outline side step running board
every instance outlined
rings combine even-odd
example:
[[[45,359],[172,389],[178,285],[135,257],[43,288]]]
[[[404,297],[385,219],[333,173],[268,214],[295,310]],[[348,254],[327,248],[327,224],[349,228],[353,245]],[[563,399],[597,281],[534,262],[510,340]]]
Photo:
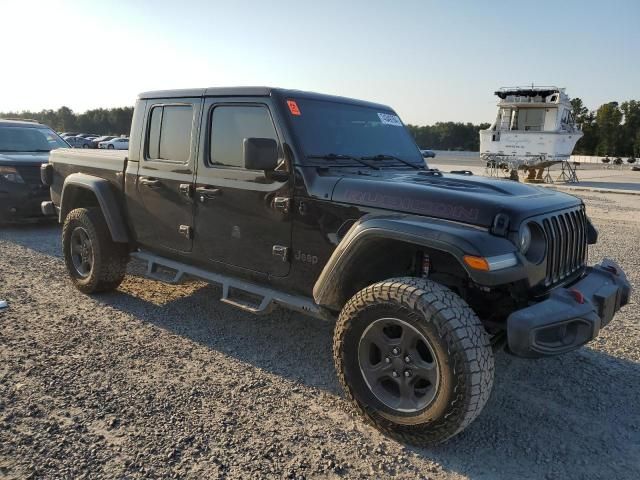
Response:
[[[220,301],[254,314],[268,314],[276,304],[317,318],[334,320],[333,316],[325,309],[319,306],[310,298],[288,294],[280,291],[221,274],[212,272],[176,261],[155,255],[148,252],[139,251],[131,254],[131,257],[147,262],[147,276],[153,279],[167,283],[178,283],[182,281],[185,275],[201,279],[210,283],[220,285],[222,289],[222,297]],[[159,268],[171,271],[172,275],[163,276],[158,272]],[[246,300],[246,296],[250,298],[255,301]]]

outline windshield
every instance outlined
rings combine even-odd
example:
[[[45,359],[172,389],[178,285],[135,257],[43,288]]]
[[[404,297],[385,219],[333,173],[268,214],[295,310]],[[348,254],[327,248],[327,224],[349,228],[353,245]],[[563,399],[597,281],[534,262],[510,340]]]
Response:
[[[293,101],[288,100],[288,112],[297,138],[307,156],[343,155],[357,158],[379,156],[391,156],[424,168],[425,163],[415,142],[396,114],[391,111],[345,103],[297,98]]]
[[[0,152],[31,152],[50,151],[54,149],[68,147],[68,145],[54,132],[51,129],[44,127],[0,126]]]

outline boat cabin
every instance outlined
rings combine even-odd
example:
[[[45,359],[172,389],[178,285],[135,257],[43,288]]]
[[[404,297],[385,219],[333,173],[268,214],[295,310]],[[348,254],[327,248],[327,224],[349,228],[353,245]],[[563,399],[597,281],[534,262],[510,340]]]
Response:
[[[531,87],[504,87],[494,93],[499,97],[497,115],[494,122],[488,129],[480,131],[480,157],[491,164],[507,164],[513,169],[534,165],[546,165],[568,160],[577,142],[583,136],[572,115],[572,108],[569,97],[563,88],[553,87]]]
[[[556,87],[516,87],[514,88],[502,88],[494,93],[499,97],[497,118],[489,130],[500,131],[559,132],[564,131],[569,132],[575,130],[575,126],[570,101],[564,90]]]

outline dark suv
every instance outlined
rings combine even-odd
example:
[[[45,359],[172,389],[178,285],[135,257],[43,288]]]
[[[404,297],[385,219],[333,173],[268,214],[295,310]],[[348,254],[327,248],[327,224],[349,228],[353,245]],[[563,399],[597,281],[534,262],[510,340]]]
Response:
[[[113,290],[122,282],[130,256],[148,262],[148,276],[177,283],[189,275],[220,285],[221,301],[252,313],[266,313],[276,305],[337,322],[333,341],[336,370],[346,393],[360,413],[384,431],[413,443],[434,443],[446,440],[466,427],[481,411],[490,395],[494,377],[494,350],[505,347],[516,356],[535,357],[565,353],[591,341],[629,299],[630,286],[623,271],[610,260],[594,266],[587,265],[587,247],[598,239],[581,200],[558,191],[458,172],[449,174],[428,168],[415,142],[395,112],[386,105],[292,90],[249,87],[148,92],[140,95],[135,108],[128,151],[56,150],[42,171],[43,181],[51,186],[52,201],[43,205],[44,212],[57,212],[63,225],[62,244],[69,276],[80,291],[91,293]]]
[[[40,182],[40,166],[48,161],[49,152],[54,149],[69,146],[55,132],[45,125],[36,122],[0,119],[0,223],[34,217],[43,217],[40,206],[42,201],[50,199],[49,189]]]

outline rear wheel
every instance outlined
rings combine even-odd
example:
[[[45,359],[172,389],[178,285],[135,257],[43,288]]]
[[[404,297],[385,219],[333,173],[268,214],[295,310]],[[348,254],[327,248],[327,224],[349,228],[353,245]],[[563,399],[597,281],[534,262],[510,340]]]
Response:
[[[113,144],[108,144],[107,147],[107,149],[113,149],[115,148]]]
[[[99,208],[79,208],[72,211],[66,217],[63,228],[62,238],[65,261],[70,278],[78,289],[85,293],[91,293],[109,291],[118,287],[124,277],[128,260],[128,248],[127,244],[113,242],[106,222]]]
[[[494,360],[488,336],[478,318],[466,302],[449,289],[429,280],[408,277],[388,280],[369,286],[352,297],[341,312],[334,336],[334,359],[339,379],[349,398],[357,409],[377,427],[386,433],[409,443],[427,445],[443,442],[461,431],[478,416],[489,397],[493,381]]]

